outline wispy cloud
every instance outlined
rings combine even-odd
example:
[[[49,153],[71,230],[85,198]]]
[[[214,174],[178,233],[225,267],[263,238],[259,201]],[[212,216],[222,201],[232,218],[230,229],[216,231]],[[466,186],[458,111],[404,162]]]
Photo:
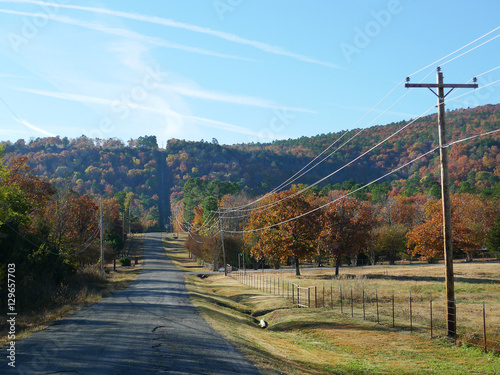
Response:
[[[268,100],[254,97],[230,94],[226,93],[207,90],[202,88],[178,84],[164,84],[159,86],[166,90],[173,92],[182,96],[227,103],[273,109],[281,109],[285,108],[290,111],[313,113],[314,114],[318,112],[312,110],[301,108],[289,107],[282,105],[280,105]]]
[[[35,0],[0,0],[0,2],[17,3],[25,3],[38,5],[64,8],[84,11],[102,14],[156,24],[168,27],[182,29],[211,36],[231,42],[252,47],[260,50],[264,52],[287,57],[297,60],[323,66],[330,68],[345,69],[339,65],[319,60],[303,55],[292,52],[280,47],[261,42],[243,38],[237,35],[208,28],[176,21],[171,19],[167,19],[154,16],[150,16],[101,8],[80,6],[76,5],[52,3]]]
[[[231,59],[244,60],[250,60],[246,58],[224,54],[199,48],[168,42],[160,38],[148,36],[126,29],[110,27],[100,24],[79,20],[65,16],[53,15],[47,15],[48,19],[58,22],[75,26],[81,27],[92,30],[124,38],[137,40],[142,42],[161,47],[180,50],[193,53],[218,57]],[[32,17],[36,17],[36,13],[25,12],[12,10],[0,9],[0,13],[2,13]],[[1,3],[4,0],[0,0]]]
[[[34,125],[23,119],[12,117],[15,121],[28,128],[39,133],[52,137],[55,137],[56,135],[45,130]]]
[[[186,120],[190,120],[206,127],[214,128],[240,134],[255,136],[262,136],[250,129],[225,122],[215,120],[197,116],[182,114],[168,108],[164,107],[159,108],[146,106],[128,102],[127,103],[109,99],[71,93],[66,93],[26,88],[17,88],[17,90],[30,93],[58,99],[77,102],[85,104],[94,104],[107,106],[126,105],[131,109],[142,110],[176,118],[180,118]],[[42,131],[44,130],[36,128],[37,131]],[[52,134],[46,133],[45,134],[53,136]]]

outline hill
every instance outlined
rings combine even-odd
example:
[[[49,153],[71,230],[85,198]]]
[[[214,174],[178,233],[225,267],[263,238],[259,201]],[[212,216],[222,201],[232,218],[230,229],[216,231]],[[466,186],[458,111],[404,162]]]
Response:
[[[433,114],[414,121],[405,121],[343,132],[264,143],[221,145],[215,140],[211,142],[197,142],[171,139],[165,150],[158,148],[155,136],[147,136],[124,143],[116,138],[105,140],[91,139],[84,136],[74,139],[54,137],[3,143],[6,161],[12,160],[20,156],[25,156],[29,165],[37,175],[57,186],[68,187],[79,193],[99,194],[109,198],[115,196],[123,198],[126,193],[134,193],[133,215],[139,218],[145,226],[156,226],[167,221],[171,206],[183,198],[183,185],[191,178],[234,182],[249,195],[261,194],[280,184],[309,163],[315,157],[338,139],[337,144],[329,149],[322,157],[337,149],[329,158],[295,182],[311,184],[342,167],[347,163],[352,163],[323,182],[320,187],[353,179],[356,183],[369,182],[406,163],[437,146],[437,115]],[[452,190],[481,191],[485,194],[492,194],[497,190],[500,179],[500,133],[478,138],[450,147],[450,175]],[[500,128],[500,104],[446,112],[446,116],[449,142]],[[430,190],[437,183],[439,176],[439,153],[435,152],[390,176],[389,181],[401,192],[409,195]],[[372,151],[368,151],[387,137],[391,137]],[[354,160],[367,151],[365,157]]]

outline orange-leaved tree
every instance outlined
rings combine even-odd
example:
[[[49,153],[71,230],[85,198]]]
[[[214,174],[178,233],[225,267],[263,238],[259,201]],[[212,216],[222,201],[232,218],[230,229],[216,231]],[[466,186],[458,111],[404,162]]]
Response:
[[[342,257],[356,255],[367,246],[370,238],[370,233],[376,222],[372,207],[367,203],[352,197],[339,198],[345,193],[337,191],[329,193],[330,204],[324,208],[321,217],[321,229],[319,233],[318,243],[321,250],[332,256],[336,263],[335,275],[338,276]]]
[[[466,193],[468,194],[455,194],[451,196],[452,212],[452,225],[453,245],[454,251],[463,251],[467,257],[467,261],[472,261],[475,253],[485,245],[486,237],[489,230],[494,224],[495,217],[499,209],[497,204],[492,204],[477,195]],[[425,209],[425,213],[426,219],[424,223],[416,226],[407,234],[408,240],[409,251],[412,256],[420,256],[425,260],[443,256],[443,225],[441,199],[427,202]]]
[[[295,262],[296,275],[300,275],[300,259],[312,256],[316,253],[316,239],[318,231],[318,211],[304,215],[315,208],[310,197],[300,194],[296,194],[296,189],[270,194],[260,202],[258,208],[252,211],[250,218],[245,228],[245,242],[251,246],[251,255],[257,259],[266,257],[284,261],[294,256]]]

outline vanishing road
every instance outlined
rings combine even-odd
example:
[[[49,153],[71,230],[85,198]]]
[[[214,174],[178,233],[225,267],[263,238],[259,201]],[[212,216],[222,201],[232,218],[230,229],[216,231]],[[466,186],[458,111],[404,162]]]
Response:
[[[148,234],[144,243],[144,262],[143,271],[129,287],[84,310],[79,311],[24,340],[17,342],[16,369],[5,366],[1,373],[26,374],[88,374],[96,375],[119,374],[156,374],[160,373],[175,374],[260,374],[257,370],[234,349],[231,344],[214,331],[199,315],[189,300],[183,276],[166,256],[161,243],[161,234]]]

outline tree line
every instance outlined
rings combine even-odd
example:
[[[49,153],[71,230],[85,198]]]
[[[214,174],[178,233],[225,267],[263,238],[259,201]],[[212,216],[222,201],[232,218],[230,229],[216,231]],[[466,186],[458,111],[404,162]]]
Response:
[[[100,279],[99,266],[101,254],[99,241],[100,233],[99,218],[100,214],[98,197],[79,193],[70,188],[56,186],[37,177],[27,163],[27,157],[12,159],[7,166],[1,156],[0,147],[0,283],[1,305],[6,304],[7,264],[16,264],[17,286],[16,303],[19,308],[38,311],[61,302],[71,300],[88,285],[86,281]],[[133,193],[120,201],[114,197],[103,200],[103,212],[105,261],[110,261],[118,256],[123,247],[123,219],[121,215],[131,203]]]
[[[382,260],[394,264],[397,260],[413,258],[431,262],[443,257],[442,215],[440,197],[418,193],[411,196],[403,196],[394,185],[389,191],[386,183],[371,186],[373,193],[365,191],[365,198],[355,196],[348,190],[307,189],[307,185],[295,185],[289,190],[271,193],[258,198],[250,198],[243,194],[227,195],[220,199],[216,210],[222,213],[208,216],[199,204],[186,245],[192,253],[217,267],[222,264],[221,240],[220,231],[221,225],[224,235],[226,253],[229,263],[238,265],[240,254],[244,254],[247,264],[260,265],[264,262],[277,268],[283,264],[293,265],[299,276],[301,260],[312,259],[318,264],[331,262],[335,266],[337,275],[342,264],[357,265],[362,258],[373,264]],[[498,198],[488,198],[475,193],[452,193],[453,223],[453,244],[456,257],[464,257],[468,261],[472,261],[479,251],[487,248],[493,256],[500,257],[500,207]]]

